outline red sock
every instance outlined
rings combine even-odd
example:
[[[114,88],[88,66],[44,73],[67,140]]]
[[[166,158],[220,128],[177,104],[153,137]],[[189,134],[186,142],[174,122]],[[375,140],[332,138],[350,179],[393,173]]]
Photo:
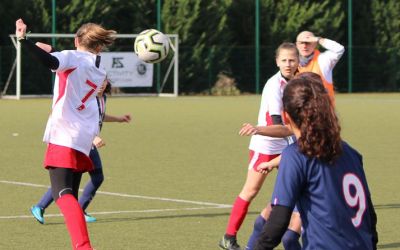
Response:
[[[66,194],[61,196],[56,202],[61,211],[64,216],[65,222],[70,235],[73,247],[74,250],[92,250],[89,238],[86,224],[83,212],[78,202],[74,196],[70,194]]]
[[[228,225],[226,232],[226,234],[234,236],[236,236],[237,232],[239,229],[247,214],[248,208],[250,204],[250,202],[242,199],[238,196],[235,201],[233,205],[233,206],[229,220]]]

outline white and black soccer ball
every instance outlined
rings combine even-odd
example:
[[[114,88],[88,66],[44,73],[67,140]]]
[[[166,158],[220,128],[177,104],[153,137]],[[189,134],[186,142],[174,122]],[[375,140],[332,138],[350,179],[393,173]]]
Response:
[[[169,50],[169,40],[167,36],[161,32],[155,29],[148,29],[143,31],[136,37],[134,45],[134,50],[138,57],[143,61],[149,63],[156,63],[160,62],[165,59],[168,54]]]

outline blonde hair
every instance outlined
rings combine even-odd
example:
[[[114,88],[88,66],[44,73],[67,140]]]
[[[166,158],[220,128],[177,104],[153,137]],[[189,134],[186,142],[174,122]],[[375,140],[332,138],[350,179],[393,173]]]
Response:
[[[276,50],[275,53],[275,57],[278,58],[281,51],[282,50],[291,50],[295,52],[297,58],[299,58],[299,52],[295,44],[293,43],[287,42],[285,42],[281,44],[280,45]]]
[[[86,23],[81,26],[78,30],[76,34],[77,40],[78,38],[79,45],[91,51],[96,51],[101,50],[105,47],[110,46],[114,42],[115,38],[116,31],[112,30],[107,30],[100,25],[92,23]]]

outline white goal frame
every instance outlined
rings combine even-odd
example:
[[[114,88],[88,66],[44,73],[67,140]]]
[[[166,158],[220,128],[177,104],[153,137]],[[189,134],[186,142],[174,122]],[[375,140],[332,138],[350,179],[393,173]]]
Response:
[[[165,34],[169,39],[171,49],[174,53],[173,57],[169,63],[167,70],[162,79],[160,88],[159,93],[150,93],[118,94],[112,96],[150,96],[173,97],[178,97],[179,79],[178,73],[179,57],[179,36],[176,34]],[[48,97],[51,95],[21,95],[21,70],[22,66],[21,55],[21,45],[17,40],[15,34],[10,34],[9,36],[16,50],[16,56],[12,67],[9,74],[8,79],[4,87],[4,89],[0,91],[0,98],[9,99],[33,98],[44,97]],[[30,38],[74,38],[76,34],[46,33],[29,33],[27,36]],[[162,90],[171,72],[173,67],[173,89],[172,93],[162,93]],[[6,95],[7,90],[10,82],[14,73],[16,75],[15,79],[15,83],[16,87],[15,95]],[[117,34],[115,38],[136,38],[139,34]],[[154,69],[153,74],[153,78],[156,71]]]

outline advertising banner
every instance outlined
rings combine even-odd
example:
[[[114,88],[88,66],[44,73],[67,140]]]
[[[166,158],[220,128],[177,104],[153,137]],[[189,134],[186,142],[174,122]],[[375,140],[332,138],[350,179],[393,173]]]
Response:
[[[138,59],[137,55],[133,52],[104,52],[100,54],[101,56],[101,65],[106,69],[108,77],[111,81],[113,87],[151,87],[153,83],[153,64],[149,64],[142,61]]]

